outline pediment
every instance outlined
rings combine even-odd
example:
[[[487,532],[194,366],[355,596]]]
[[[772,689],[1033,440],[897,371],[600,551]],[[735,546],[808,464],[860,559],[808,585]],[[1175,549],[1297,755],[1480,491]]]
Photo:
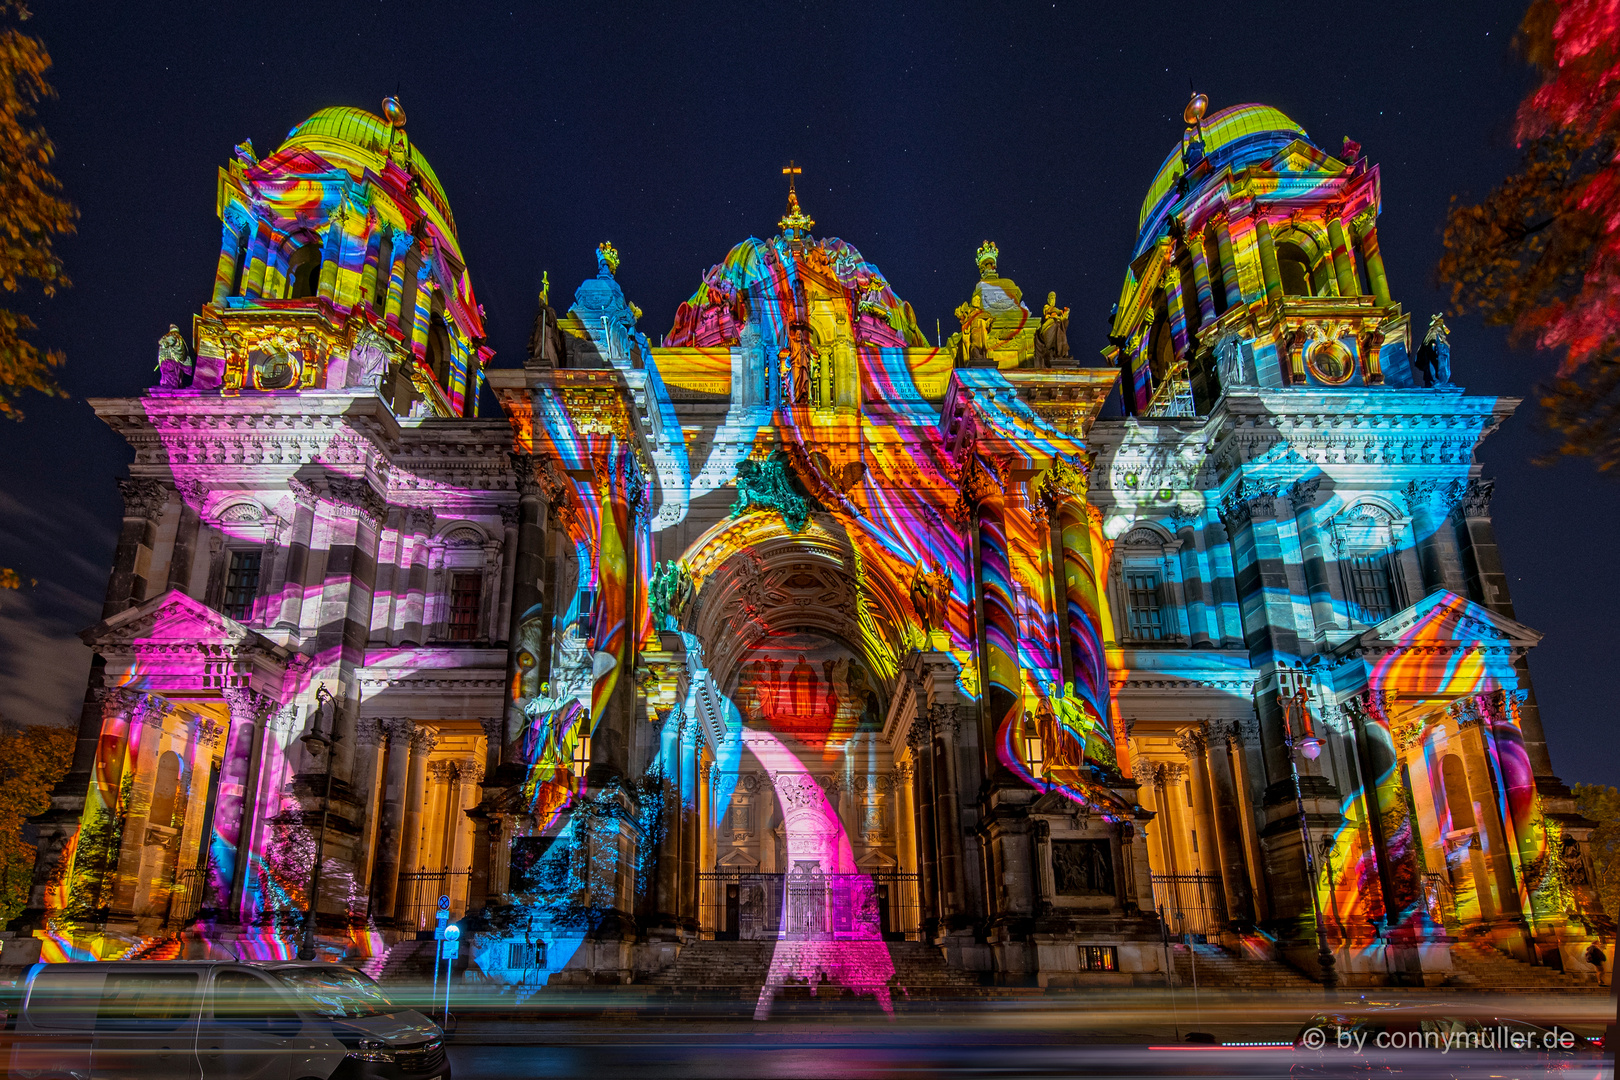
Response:
[[[1342,174],[1347,167],[1342,162],[1304,140],[1296,139],[1259,166],[1262,171],[1277,173],[1323,173],[1333,175]]]
[[[733,848],[717,859],[717,865],[726,868],[747,871],[757,871],[760,862],[751,856],[743,848]]]
[[[1442,590],[1428,595],[1406,609],[1375,625],[1345,644],[1346,651],[1356,648],[1382,650],[1420,646],[1431,648],[1462,648],[1482,646],[1521,650],[1531,648],[1542,639],[1540,633],[1512,619],[1494,612],[1453,592]]]
[[[235,647],[247,643],[262,645],[265,649],[276,650],[280,647],[249,628],[177,590],[170,590],[162,595],[119,613],[81,632],[81,639],[93,647],[112,647],[157,644],[210,645]]]

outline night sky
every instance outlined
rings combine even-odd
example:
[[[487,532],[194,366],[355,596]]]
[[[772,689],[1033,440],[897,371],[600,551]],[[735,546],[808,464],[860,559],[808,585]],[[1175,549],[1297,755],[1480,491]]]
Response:
[[[1284,110],[1331,153],[1350,134],[1383,169],[1381,240],[1393,293],[1421,329],[1445,300],[1432,281],[1444,215],[1452,194],[1481,194],[1515,165],[1510,120],[1532,77],[1510,49],[1524,0],[1377,4],[737,4],[630,7],[349,4],[120,5],[39,1],[28,27],[50,47],[59,97],[42,111],[69,195],[83,211],[79,234],[61,245],[75,287],[55,300],[23,303],[43,327],[36,340],[67,351],[66,401],[26,399],[27,421],[0,424],[0,561],[39,581],[31,590],[0,595],[0,711],[13,720],[63,722],[76,715],[90,654],[75,635],[98,619],[122,506],[115,486],[132,454],[91,412],[84,397],[134,395],[153,383],[156,342],[171,322],[186,328],[210,290],[220,238],[214,207],[218,171],[244,137],[263,155],[317,108],[402,98],[410,136],[444,182],[500,367],[518,364],[546,270],[559,309],[594,268],[594,245],[610,239],[624,256],[619,278],[655,341],[707,269],[747,235],[771,236],[785,200],[781,168],[791,157],[804,167],[799,192],[821,235],[843,236],[879,267],[930,335],[971,292],[977,243],[996,240],[1003,270],[1033,299],[1053,289],[1072,310],[1071,345],[1083,357],[1102,347],[1148,182],[1178,138],[1190,78],[1218,108],[1260,101]],[[1615,483],[1582,462],[1530,465],[1550,444],[1531,401],[1481,451],[1487,474],[1497,478],[1494,512],[1519,619],[1546,636],[1530,656],[1556,769],[1566,781],[1620,782],[1612,690],[1620,534]],[[1549,357],[1509,349],[1501,331],[1453,318],[1453,376],[1473,393],[1527,396],[1552,367]]]

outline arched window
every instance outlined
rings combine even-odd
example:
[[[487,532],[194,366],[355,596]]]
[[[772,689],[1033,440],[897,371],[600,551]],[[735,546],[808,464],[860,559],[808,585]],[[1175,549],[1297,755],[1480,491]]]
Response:
[[[441,389],[449,391],[450,360],[452,354],[448,329],[442,316],[435,312],[431,319],[428,332],[426,348],[426,362],[429,369],[433,374]]]
[[[1210,225],[1204,232],[1204,248],[1211,285],[1214,310],[1217,317],[1225,313],[1228,307],[1227,287],[1224,270],[1221,260],[1218,234],[1214,225]]]
[[[322,263],[320,241],[311,239],[296,250],[288,261],[286,299],[303,299],[317,296]]]
[[[1312,282],[1309,258],[1299,246],[1289,241],[1276,244],[1277,261],[1284,295],[1309,297],[1316,295]]]
[[[1174,336],[1165,303],[1161,300],[1150,335],[1148,359],[1151,380],[1148,390],[1149,394],[1160,385],[1167,376],[1175,361]]]
[[[1138,526],[1116,542],[1112,583],[1112,602],[1118,622],[1117,631],[1121,641],[1138,644],[1179,643],[1183,638],[1179,612],[1180,592],[1168,552],[1175,543],[1152,527]]]
[[[1394,518],[1387,510],[1369,503],[1360,503],[1352,507],[1334,521],[1332,530],[1334,547],[1338,555],[1348,615],[1355,622],[1370,625],[1383,621],[1405,606],[1394,554]]]

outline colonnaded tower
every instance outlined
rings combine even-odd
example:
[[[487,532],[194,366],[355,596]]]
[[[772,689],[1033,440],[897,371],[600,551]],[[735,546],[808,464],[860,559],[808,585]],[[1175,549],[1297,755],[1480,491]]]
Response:
[[[494,369],[453,215],[398,106],[323,109],[262,160],[244,142],[220,174],[221,250],[212,298],[160,344],[160,385],[137,398],[92,401],[136,450],[103,621],[83,633],[95,656],[74,765],[42,817],[32,905],[10,930],[4,961],[173,955],[346,956],[386,975],[409,969],[441,894],[467,934],[466,977],[526,993],[569,982],[674,983],[753,966],[761,1010],[786,983],[829,979],[886,1004],[894,985],[1155,983],[1164,978],[1165,934],[1323,981],[1437,983],[1519,961],[1586,978],[1585,947],[1610,924],[1594,900],[1585,821],[1552,770],[1524,657],[1539,635],[1515,621],[1474,449],[1518,404],[1454,386],[1444,322],[1414,325],[1390,293],[1379,252],[1380,173],[1351,141],[1331,154],[1276,109],[1247,104],[1212,114],[1194,98],[1183,137],[1152,182],[1100,365],[1078,362],[1056,297],[1029,303],[986,241],[950,342],[930,344],[892,285],[849,241],[819,236],[793,190],[774,236],[743,240],[707,273],[656,347],[621,290],[611,243],[561,314],[546,289],[522,365]],[[476,415],[485,382],[505,416]]]

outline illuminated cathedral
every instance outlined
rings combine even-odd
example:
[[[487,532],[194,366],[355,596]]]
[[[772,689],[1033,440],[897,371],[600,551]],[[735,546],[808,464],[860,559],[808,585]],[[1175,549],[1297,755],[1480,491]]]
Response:
[[[963,254],[960,332],[930,343],[898,289],[849,241],[820,235],[794,190],[771,235],[743,240],[710,269],[655,343],[620,287],[612,243],[568,299],[543,293],[522,363],[495,368],[453,215],[398,106],[322,109],[264,158],[244,142],[219,172],[220,250],[211,298],[161,342],[158,385],[138,397],[90,402],[135,451],[102,621],[82,634],[95,656],[72,769],[34,825],[40,852],[29,908],[6,935],[5,962],[189,956],[345,958],[385,977],[406,973],[441,905],[464,930],[463,977],[522,997],[572,983],[671,986],[712,964],[754,962],[760,1012],[792,985],[833,983],[883,1006],[920,971],[941,986],[1163,985],[1175,941],[1330,985],[1447,984],[1491,957],[1590,979],[1586,947],[1612,925],[1596,903],[1585,821],[1552,769],[1525,659],[1540,635],[1515,621],[1475,449],[1518,405],[1454,386],[1444,321],[1415,322],[1392,297],[1379,251],[1380,172],[1349,139],[1330,153],[1278,110],[1247,104],[1212,113],[1200,96],[1150,188],[1107,335],[1070,345],[1067,308],[1021,291],[992,241]]]

